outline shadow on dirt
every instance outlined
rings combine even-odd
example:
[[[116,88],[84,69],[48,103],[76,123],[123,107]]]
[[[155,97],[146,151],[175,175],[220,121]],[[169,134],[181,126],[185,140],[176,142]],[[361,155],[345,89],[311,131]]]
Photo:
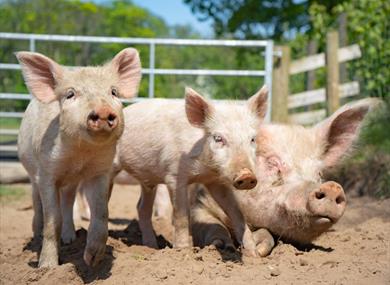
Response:
[[[70,263],[74,265],[76,269],[77,274],[80,276],[84,283],[89,283],[98,280],[105,280],[111,276],[111,272],[112,264],[114,259],[113,252],[113,248],[107,245],[105,254],[104,258],[97,266],[92,268],[86,265],[83,259],[83,255],[86,243],[87,231],[82,228],[76,232],[76,240],[72,244],[68,245],[61,245],[60,252],[60,265]],[[24,246],[23,251],[27,250],[38,253],[38,260],[41,247],[41,241],[31,239],[31,241]],[[27,264],[33,268],[38,268],[38,261],[31,261]]]
[[[135,245],[142,245],[142,235],[140,230],[138,221],[134,219],[130,220],[128,220],[128,227],[123,230],[109,230],[109,236],[115,239],[119,240],[128,246]],[[157,239],[158,245],[160,249],[167,247],[172,247],[172,245],[165,237],[161,235],[157,235]],[[125,221],[127,219],[111,219],[110,222],[112,223]],[[111,220],[115,220],[114,222]]]

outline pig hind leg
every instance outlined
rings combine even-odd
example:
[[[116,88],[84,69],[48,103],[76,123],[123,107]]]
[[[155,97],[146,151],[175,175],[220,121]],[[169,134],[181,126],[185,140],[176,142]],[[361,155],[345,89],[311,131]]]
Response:
[[[141,194],[139,200],[137,204],[137,208],[139,220],[139,224],[142,235],[142,244],[152,248],[158,248],[157,240],[154,232],[152,223],[153,205],[156,193],[156,186],[149,187],[143,184],[141,186]]]
[[[32,184],[32,193],[33,207],[34,211],[32,227],[33,229],[34,240],[37,241],[41,239],[43,228],[43,212],[41,199],[39,191],[38,185],[35,181]]]

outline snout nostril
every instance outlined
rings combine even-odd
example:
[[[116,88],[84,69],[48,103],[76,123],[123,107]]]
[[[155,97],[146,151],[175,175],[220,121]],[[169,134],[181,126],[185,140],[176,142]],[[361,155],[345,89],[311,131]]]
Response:
[[[325,196],[325,193],[321,192],[316,192],[315,195],[316,198],[320,200],[321,199],[325,198],[326,194]]]
[[[98,121],[99,119],[99,115],[97,113],[93,112],[91,112],[88,117],[90,120],[94,121]]]
[[[108,117],[108,121],[114,121],[116,118],[117,117],[113,114],[110,114]]]
[[[256,180],[251,180],[250,183],[252,185],[256,183]]]
[[[245,182],[242,180],[241,180],[237,181],[238,186],[239,185],[241,185]]]
[[[343,196],[338,196],[336,199],[336,203],[339,204],[343,203],[345,200]]]

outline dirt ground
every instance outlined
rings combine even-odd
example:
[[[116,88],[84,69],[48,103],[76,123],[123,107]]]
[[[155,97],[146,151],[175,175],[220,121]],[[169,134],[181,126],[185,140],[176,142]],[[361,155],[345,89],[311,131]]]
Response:
[[[102,284],[239,284],[390,284],[390,200],[373,200],[369,198],[350,198],[345,215],[333,229],[322,236],[310,246],[299,248],[280,242],[268,258],[242,258],[237,254],[220,252],[213,248],[178,250],[167,247],[172,234],[169,222],[157,219],[154,224],[158,234],[164,234],[159,239],[161,250],[155,250],[140,245],[141,237],[138,227],[135,208],[139,193],[139,188],[135,186],[116,186],[110,205],[109,236],[105,259],[97,268],[91,269],[86,266],[82,259],[83,250],[85,245],[87,222],[82,222],[77,233],[78,239],[71,245],[61,247],[61,266],[54,269],[37,269],[37,252],[39,248],[31,242],[32,233],[31,229],[32,211],[29,185],[16,185],[27,193],[17,198],[1,197],[0,214],[0,284],[80,284],[85,283]]]

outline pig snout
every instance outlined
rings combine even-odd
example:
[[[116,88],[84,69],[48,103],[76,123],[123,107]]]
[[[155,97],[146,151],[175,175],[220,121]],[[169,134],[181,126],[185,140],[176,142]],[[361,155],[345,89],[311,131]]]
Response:
[[[101,108],[97,108],[89,113],[87,120],[88,129],[94,131],[105,131],[109,132],[116,128],[118,124],[118,117],[112,109],[108,107],[99,107]]]
[[[236,189],[243,190],[248,190],[253,188],[257,185],[257,181],[256,177],[253,173],[253,172],[248,169],[244,168],[246,169],[242,169],[238,174],[233,180],[233,184]]]
[[[343,215],[346,205],[346,197],[344,192],[342,186],[335,182],[330,181],[325,183],[321,184],[319,188],[312,191],[309,195],[307,207],[312,214],[320,219],[319,221],[335,223]]]

